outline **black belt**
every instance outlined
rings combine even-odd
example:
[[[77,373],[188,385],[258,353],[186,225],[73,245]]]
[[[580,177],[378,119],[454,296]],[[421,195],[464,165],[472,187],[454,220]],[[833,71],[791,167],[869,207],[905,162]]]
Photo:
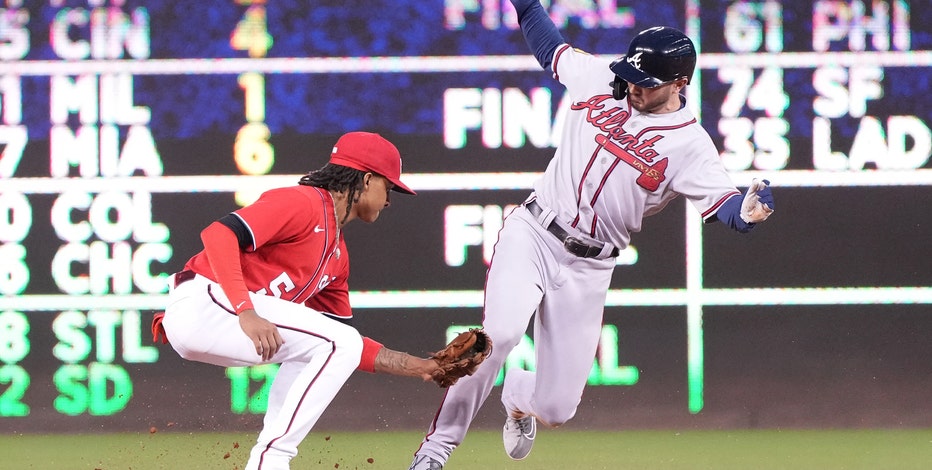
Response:
[[[603,246],[593,246],[578,238],[572,236],[568,233],[554,220],[545,228],[561,241],[567,251],[579,257],[588,258],[596,258],[602,252]],[[527,208],[535,217],[539,217],[542,212],[542,208],[534,200],[525,204]],[[619,253],[618,247],[613,247],[610,256],[617,257]]]
[[[195,278],[196,274],[193,270],[184,270],[183,271],[176,273],[174,279],[174,288],[176,288],[182,284],[190,280]]]

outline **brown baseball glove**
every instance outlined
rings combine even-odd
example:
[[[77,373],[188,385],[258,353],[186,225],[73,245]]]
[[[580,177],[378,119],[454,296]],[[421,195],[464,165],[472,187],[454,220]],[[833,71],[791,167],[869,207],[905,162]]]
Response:
[[[482,329],[474,328],[460,334],[441,350],[430,355],[430,357],[438,362],[439,366],[432,374],[432,378],[440,387],[445,388],[455,384],[461,377],[473,374],[481,363],[489,356],[492,350],[492,341]]]

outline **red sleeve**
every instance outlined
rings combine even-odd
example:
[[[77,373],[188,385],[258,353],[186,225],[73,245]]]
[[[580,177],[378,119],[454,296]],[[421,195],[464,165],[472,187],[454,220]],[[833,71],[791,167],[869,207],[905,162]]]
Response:
[[[365,372],[374,373],[374,363],[379,351],[383,348],[382,344],[367,337],[362,337],[363,341],[363,348],[360,363],[357,367],[357,369]]]
[[[253,308],[244,279],[240,259],[240,249],[236,236],[229,228],[218,222],[214,222],[201,232],[201,237],[209,263],[214,275],[237,314],[244,310]]]

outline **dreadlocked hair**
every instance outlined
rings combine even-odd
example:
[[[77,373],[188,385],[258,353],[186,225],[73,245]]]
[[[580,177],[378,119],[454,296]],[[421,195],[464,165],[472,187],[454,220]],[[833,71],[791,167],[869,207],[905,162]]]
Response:
[[[346,220],[354,203],[358,201],[359,194],[362,189],[364,176],[367,172],[344,166],[329,163],[317,170],[312,171],[305,175],[299,180],[299,184],[316,187],[337,192],[346,192],[347,196],[346,211],[342,223]]]

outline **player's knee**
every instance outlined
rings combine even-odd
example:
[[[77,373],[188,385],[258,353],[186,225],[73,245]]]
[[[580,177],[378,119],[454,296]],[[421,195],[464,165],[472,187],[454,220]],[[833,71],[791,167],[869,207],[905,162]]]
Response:
[[[576,406],[567,406],[566,404],[555,403],[542,406],[538,403],[537,416],[538,420],[545,426],[550,427],[556,427],[562,425],[574,417],[576,410]]]
[[[335,349],[333,354],[349,366],[350,364],[354,368],[358,366],[363,347],[363,341],[358,331],[351,327],[341,328],[331,339]]]
[[[484,324],[483,327],[493,345],[493,355],[498,351],[502,352],[506,355],[515,347],[524,336],[525,329],[514,328],[509,325],[495,325],[493,321],[488,324]]]

